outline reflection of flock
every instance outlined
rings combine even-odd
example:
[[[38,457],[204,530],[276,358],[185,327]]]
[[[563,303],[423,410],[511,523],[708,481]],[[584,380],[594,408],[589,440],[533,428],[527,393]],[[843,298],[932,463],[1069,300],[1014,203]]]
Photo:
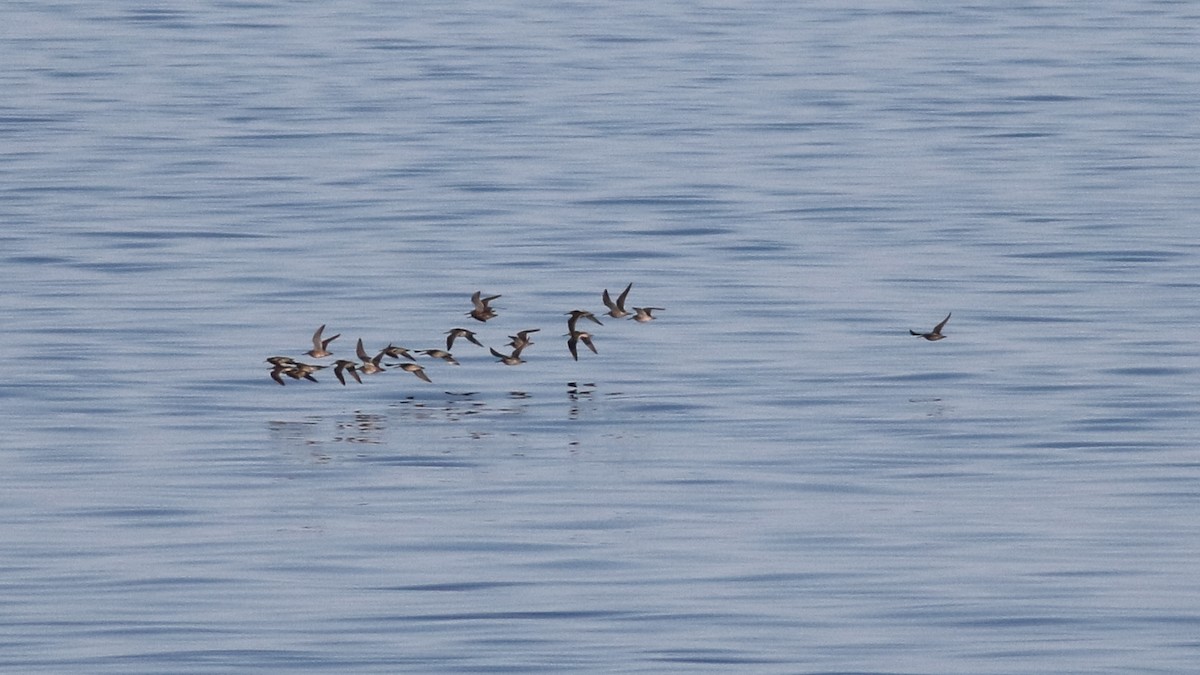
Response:
[[[451,352],[456,340],[464,340],[480,347],[485,347],[475,332],[457,326],[446,332],[446,347],[414,350],[389,344],[374,355],[368,354],[360,337],[356,346],[357,361],[338,358],[330,364],[306,363],[287,356],[271,356],[265,360],[271,365],[270,377],[280,385],[285,385],[285,378],[316,382],[315,373],[332,365],[335,377],[345,386],[347,373],[357,382],[362,383],[361,376],[384,372],[388,369],[403,370],[426,382],[432,382],[413,352],[454,365],[460,365]],[[591,311],[576,309],[567,313],[567,347],[573,358],[578,361],[578,344],[582,344],[594,353],[598,353],[591,333],[578,328],[578,320],[585,319],[598,325],[604,325]],[[633,307],[632,312],[626,309],[625,302],[632,286],[631,282],[614,302],[605,288],[601,298],[608,309],[607,316],[614,318],[628,318],[640,324],[655,320],[654,311],[665,311],[659,307]],[[534,343],[531,335],[541,329],[533,328],[520,331],[510,337],[508,354],[489,347],[489,351],[501,363],[512,366],[523,364],[522,352]],[[479,290],[471,296],[472,308],[466,315],[481,323],[498,316],[496,310],[489,305],[501,295],[485,296]],[[334,355],[329,347],[341,334],[324,337],[324,323],[312,335],[312,349],[304,353],[314,359],[326,359]],[[397,359],[388,363],[384,358]]]

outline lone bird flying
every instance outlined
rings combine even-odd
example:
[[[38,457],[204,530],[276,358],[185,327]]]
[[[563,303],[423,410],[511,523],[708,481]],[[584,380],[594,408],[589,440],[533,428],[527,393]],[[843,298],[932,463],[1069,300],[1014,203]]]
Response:
[[[946,337],[942,332],[942,330],[950,318],[951,314],[948,313],[947,317],[934,327],[932,331],[924,333],[910,330],[911,335],[921,337],[929,341],[935,341],[943,339]]]

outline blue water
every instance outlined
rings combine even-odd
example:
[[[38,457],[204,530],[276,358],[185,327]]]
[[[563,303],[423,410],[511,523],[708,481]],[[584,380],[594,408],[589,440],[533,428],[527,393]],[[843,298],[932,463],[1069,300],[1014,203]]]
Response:
[[[8,2],[0,67],[0,414],[4,488],[0,493],[0,669],[15,672],[457,672],[1070,673],[1187,672],[1200,658],[1200,347],[1200,173],[1200,61],[1192,2],[911,4],[775,3],[264,2],[159,3]],[[540,328],[522,366],[506,367],[475,344],[456,343],[457,367],[420,356],[433,385],[396,371],[340,386],[328,368],[313,382],[272,382],[266,356],[300,357],[323,322],[338,356],[352,358],[354,342],[436,348],[460,324],[499,349],[517,329]],[[629,305],[664,307],[653,323],[602,318],[592,352],[569,357],[564,314],[632,283]],[[496,318],[482,325],[466,317],[473,291],[499,295]],[[952,312],[942,342],[912,338]]]

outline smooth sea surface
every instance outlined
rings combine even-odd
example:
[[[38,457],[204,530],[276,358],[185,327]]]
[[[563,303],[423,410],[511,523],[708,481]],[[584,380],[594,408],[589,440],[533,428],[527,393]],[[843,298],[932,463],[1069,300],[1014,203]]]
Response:
[[[1200,661],[1200,7],[1184,1],[914,3],[375,1],[14,2],[0,8],[0,482],[0,671],[18,673],[1182,673]],[[396,369],[339,385],[332,368],[279,387],[264,360],[275,354],[328,365],[365,347],[434,348],[458,325],[500,351],[515,330],[541,328],[515,368],[460,338],[456,366],[419,355],[432,385]],[[628,305],[665,308],[647,324],[602,316],[601,292],[633,283]],[[566,350],[566,312],[591,309],[597,354]],[[497,317],[483,324],[466,316],[474,290],[496,296]],[[304,357],[322,323],[335,358]],[[913,338],[953,312],[941,342]]]

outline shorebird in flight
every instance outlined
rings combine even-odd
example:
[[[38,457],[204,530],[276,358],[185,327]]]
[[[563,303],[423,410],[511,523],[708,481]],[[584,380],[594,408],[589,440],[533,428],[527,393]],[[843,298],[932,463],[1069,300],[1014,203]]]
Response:
[[[358,366],[355,362],[346,360],[337,360],[335,363],[335,375],[341,384],[345,385],[346,383],[343,373],[348,371],[357,382],[362,383],[361,378],[357,372]]]
[[[492,355],[498,358],[503,364],[513,366],[525,363],[525,361],[520,358],[521,349],[515,349],[510,356],[499,352],[493,348],[489,348]]]
[[[481,291],[476,291],[471,298],[474,308],[466,314],[480,322],[484,322],[498,315],[494,309],[489,306],[490,302],[502,296],[497,295],[486,297],[482,297]]]
[[[516,335],[510,336],[510,343],[507,344],[515,350],[523,349],[535,343],[530,336],[531,333],[540,331],[540,329],[527,329],[518,332]]]
[[[414,356],[412,356],[409,350],[405,348],[396,346],[389,343],[389,345],[382,350],[382,353],[393,358],[406,358],[412,361],[416,360]]]
[[[422,380],[431,383],[430,379],[424,371],[423,367],[415,363],[399,363],[396,367],[411,373]]]
[[[484,345],[478,341],[475,333],[467,329],[461,328],[454,328],[447,332],[446,350],[450,351],[456,338],[464,338],[482,348]]]
[[[307,352],[306,355],[316,358],[321,358],[331,356],[332,352],[328,351],[328,345],[334,340],[341,336],[338,334],[326,339],[322,339],[322,334],[326,324],[322,324],[315,332],[312,337],[313,349]]]
[[[440,349],[427,349],[423,350],[417,350],[418,352],[434,358],[439,358],[453,365],[460,365],[458,361],[448,352]]]
[[[357,343],[356,350],[356,354],[362,363],[358,367],[359,372],[363,374],[372,374],[381,372],[384,370],[380,363],[381,358],[386,355],[386,351],[381,351],[372,358],[366,353],[362,339],[360,338]]]
[[[309,364],[298,362],[294,362],[291,368],[284,370],[284,373],[297,380],[302,378],[314,382],[318,382],[312,375],[318,370],[325,368],[327,366],[321,365]]]
[[[635,321],[641,323],[647,322],[657,319],[652,314],[653,311],[665,311],[664,308],[654,307],[634,307],[635,315],[631,318]]]
[[[571,331],[567,344],[570,352],[575,360],[578,361],[577,343],[581,341],[594,353],[598,353],[593,343],[591,334],[584,331]]]
[[[925,333],[910,330],[911,335],[921,337],[929,341],[935,341],[943,339],[946,337],[942,332],[942,330],[950,318],[951,314],[948,313],[947,317],[934,327],[932,331]]]
[[[286,385],[281,376],[282,373],[293,370],[291,366],[277,365],[270,371],[270,377],[280,385]]]
[[[605,305],[609,308],[608,315],[614,318],[622,318],[630,314],[625,307],[625,300],[629,293],[632,286],[632,281],[618,297],[615,303],[613,302],[607,289],[604,289],[602,299]]]
[[[280,375],[286,375],[296,380],[305,379],[314,382],[318,381],[312,374],[326,366],[296,362],[289,357],[281,356],[272,356],[265,360],[273,366],[270,374],[271,378],[281,385],[285,384]]]
[[[569,315],[568,324],[568,331],[572,333],[576,331],[576,323],[581,318],[586,318],[599,325],[604,325],[595,316],[592,312],[584,310],[577,310],[579,309],[566,313]]]

